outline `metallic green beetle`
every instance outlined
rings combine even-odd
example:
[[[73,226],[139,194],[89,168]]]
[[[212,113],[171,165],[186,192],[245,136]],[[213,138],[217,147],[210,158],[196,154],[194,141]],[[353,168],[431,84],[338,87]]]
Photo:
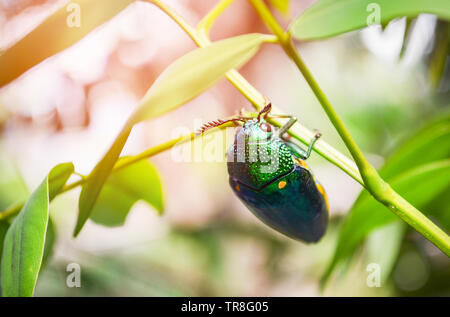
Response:
[[[245,123],[236,130],[234,143],[227,152],[227,161],[229,177],[229,182],[233,191],[255,216],[269,226],[283,234],[297,240],[308,242],[317,242],[325,233],[328,221],[328,200],[323,188],[315,179],[309,168],[304,162],[310,155],[312,149],[320,134],[316,133],[307,150],[290,141],[284,136],[290,127],[297,121],[293,116],[284,126],[277,130],[265,121],[271,109],[271,104],[262,109],[257,118],[246,118],[241,116],[225,121],[219,120],[204,126],[202,132],[209,128],[223,124],[230,121],[241,121]]]

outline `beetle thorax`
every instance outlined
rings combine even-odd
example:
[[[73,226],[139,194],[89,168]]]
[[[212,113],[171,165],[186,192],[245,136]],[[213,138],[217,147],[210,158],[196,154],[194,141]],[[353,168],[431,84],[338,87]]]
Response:
[[[248,121],[241,128],[236,131],[235,140],[234,144],[229,149],[227,154],[229,175],[241,183],[253,188],[259,189],[280,177],[288,173],[293,169],[294,165],[290,151],[281,139],[272,134],[272,127],[263,120],[257,121]]]

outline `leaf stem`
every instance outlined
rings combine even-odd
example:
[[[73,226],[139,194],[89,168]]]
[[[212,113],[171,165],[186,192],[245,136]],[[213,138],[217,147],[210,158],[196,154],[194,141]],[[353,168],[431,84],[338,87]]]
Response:
[[[448,256],[450,256],[450,238],[442,229],[437,226],[428,218],[406,200],[389,186],[388,190],[386,192],[389,202],[383,204],[427,239],[437,246],[440,249]]]
[[[333,164],[337,166],[362,185],[364,184],[357,167],[355,163],[321,139],[315,144],[314,151]],[[241,75],[237,70],[233,69],[226,73],[226,78],[243,94],[246,99],[250,101],[254,108],[258,110],[265,106],[266,98]],[[200,48],[211,44],[210,40],[205,32],[200,32],[187,25],[182,18],[170,8],[163,4],[158,0],[146,0],[157,6],[177,23]],[[299,141],[305,144],[309,143],[314,133],[299,123],[297,123],[287,132],[292,136]],[[211,15],[215,16],[225,9],[225,4],[220,2],[212,11]],[[280,120],[272,120],[271,123],[277,126],[281,125]],[[284,113],[274,106],[274,111],[280,114]],[[278,40],[278,36],[275,36],[275,40]]]
[[[204,47],[211,44],[211,42],[206,33],[200,32],[195,29],[186,23],[183,18],[170,8],[158,0],[145,0],[148,2],[158,7],[182,28],[185,32],[194,42],[199,47]],[[226,73],[226,77],[253,105],[257,109],[264,107],[265,97],[258,91],[240,75],[240,73],[233,69]],[[217,13],[222,12],[224,8],[222,6],[222,10],[212,9]],[[277,41],[276,36],[272,40]]]
[[[208,36],[211,28],[213,24],[226,8],[234,2],[234,0],[222,0],[215,6],[214,6],[212,10],[206,15],[204,17],[199,23],[197,26],[197,30],[201,32],[206,36]]]
[[[157,0],[145,0],[148,2],[156,6],[162,10],[165,13],[182,28],[185,32],[196,44],[196,45],[201,46],[202,39],[195,29],[185,22],[184,19],[169,7],[162,3],[161,1]]]
[[[280,44],[286,53],[293,61],[307,82],[329,118],[350,152],[361,174],[365,188],[371,193],[373,197],[382,203],[403,220],[410,225],[439,248],[446,254],[450,256],[450,237],[430,220],[392,189],[380,176],[376,170],[367,160],[333,107],[317,82],[301,58],[292,41],[289,33],[284,31],[271,12],[262,0],[250,0],[251,4],[270,30],[278,37]]]

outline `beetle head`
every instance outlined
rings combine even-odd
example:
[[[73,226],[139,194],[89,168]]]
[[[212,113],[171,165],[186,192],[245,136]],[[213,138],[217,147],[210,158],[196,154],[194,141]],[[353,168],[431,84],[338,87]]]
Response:
[[[264,142],[272,138],[272,126],[266,122],[266,120],[262,118],[258,119],[260,120],[256,119],[246,121],[242,127],[235,133],[238,140],[241,137],[243,137],[247,143],[257,143]]]
[[[255,143],[264,142],[268,140],[272,137],[272,126],[265,120],[271,110],[271,103],[269,102],[258,114],[257,118],[250,119],[246,121],[240,130],[235,133],[238,140],[240,137],[244,137],[246,142],[251,143]]]

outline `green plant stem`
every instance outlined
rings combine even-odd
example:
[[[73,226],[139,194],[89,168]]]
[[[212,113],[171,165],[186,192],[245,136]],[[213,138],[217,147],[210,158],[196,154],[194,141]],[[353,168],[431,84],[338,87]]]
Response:
[[[337,166],[362,185],[364,184],[357,167],[354,162],[321,139],[315,144],[314,151],[333,164]],[[258,110],[265,106],[266,98],[244,78],[237,70],[233,69],[226,73],[226,77],[244,96],[248,100],[249,100],[256,110]],[[158,0],[148,0],[146,1],[157,6],[178,24],[199,47],[203,47],[211,44],[206,32],[202,32],[193,28],[186,23],[181,16],[180,16],[170,8],[162,3]],[[293,137],[304,144],[308,144],[314,135],[314,133],[299,123],[297,123],[287,132]],[[207,15],[207,22],[200,22],[199,26],[210,28],[217,17],[231,2],[223,0],[218,3]],[[271,120],[271,123],[277,126],[281,125],[281,120]],[[279,114],[284,114],[275,105],[273,111]]]
[[[170,8],[158,0],[148,0],[146,1],[158,7],[164,12],[185,31],[185,32],[194,42],[199,47],[204,47],[210,45],[211,43],[206,33],[198,31],[186,23],[183,18]],[[260,108],[264,107],[265,99],[263,95],[258,91],[240,75],[240,73],[233,69],[226,73],[226,78],[250,101],[257,110]],[[208,27],[211,27],[214,21],[212,17],[217,18],[217,13],[222,12],[226,7],[220,4],[219,2],[220,10],[216,9],[217,6],[212,9],[215,13],[215,14],[209,14],[210,18],[209,17]],[[273,41],[277,41],[276,36]]]
[[[249,0],[258,14],[272,32],[278,37],[280,44],[286,53],[293,61],[305,79],[332,123],[347,147],[353,158],[363,179],[365,188],[370,192],[375,199],[382,203],[403,220],[410,225],[439,248],[450,257],[450,237],[430,220],[392,189],[380,176],[376,170],[367,160],[349,132],[317,82],[301,58],[292,41],[289,33],[284,31],[271,12],[262,0]]]
[[[201,32],[206,36],[208,36],[210,30],[213,24],[222,13],[228,6],[234,2],[234,0],[221,0],[205,17],[201,20],[197,26],[197,30]]]

